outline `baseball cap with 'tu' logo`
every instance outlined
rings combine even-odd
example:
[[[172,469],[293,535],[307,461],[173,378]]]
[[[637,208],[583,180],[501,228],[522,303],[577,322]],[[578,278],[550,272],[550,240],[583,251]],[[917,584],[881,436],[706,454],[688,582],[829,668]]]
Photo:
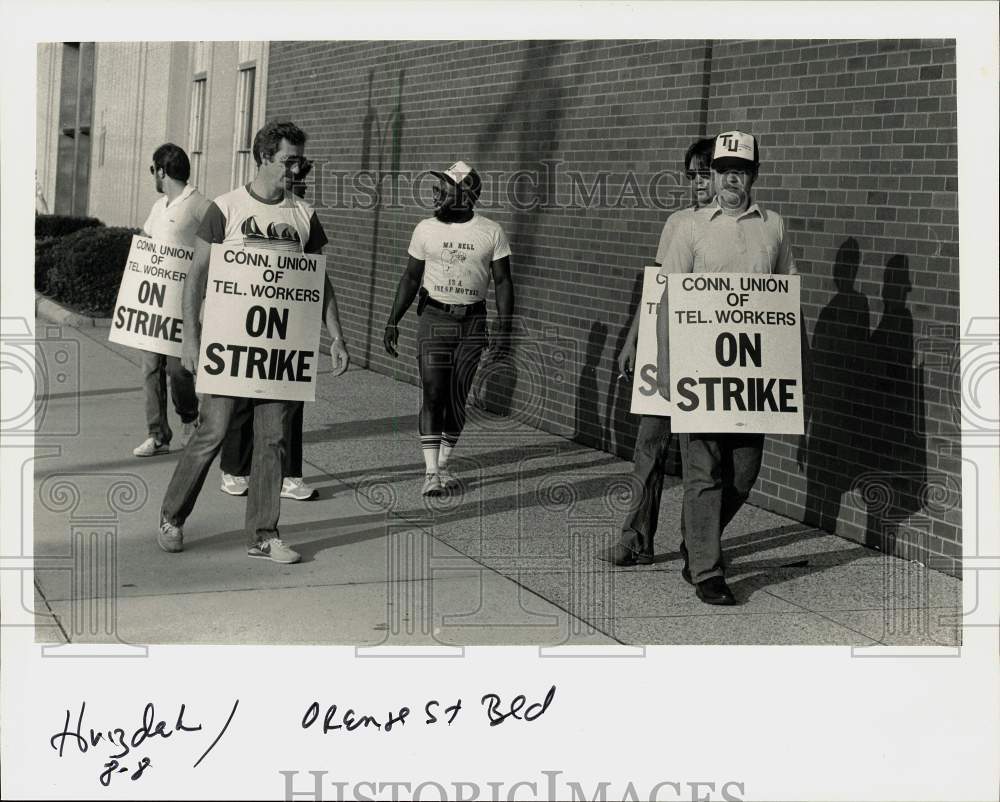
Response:
[[[711,165],[713,169],[721,170],[733,167],[759,166],[759,152],[757,142],[754,136],[740,131],[731,131],[719,134],[716,138]]]

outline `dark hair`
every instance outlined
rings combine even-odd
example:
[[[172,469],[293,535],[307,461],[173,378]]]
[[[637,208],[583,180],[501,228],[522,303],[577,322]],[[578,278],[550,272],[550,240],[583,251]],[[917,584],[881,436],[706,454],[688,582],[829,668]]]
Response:
[[[684,157],[683,167],[686,171],[693,161],[695,169],[710,167],[714,150],[715,138],[703,138],[697,140],[689,146]]]
[[[167,143],[160,146],[154,151],[153,158],[154,168],[163,169],[167,176],[179,181],[187,182],[191,173],[189,158],[183,149],[173,143]]]
[[[282,138],[296,146],[304,146],[307,136],[300,128],[290,121],[269,121],[256,133],[253,144],[253,154],[257,167],[261,165],[264,157],[271,158],[280,148]]]

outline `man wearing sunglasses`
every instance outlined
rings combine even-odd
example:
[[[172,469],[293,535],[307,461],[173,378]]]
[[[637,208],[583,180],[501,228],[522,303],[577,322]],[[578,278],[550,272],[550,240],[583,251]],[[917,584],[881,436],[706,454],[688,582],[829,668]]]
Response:
[[[220,491],[234,496],[244,496],[248,494],[250,472],[252,463],[253,425],[252,416],[247,416],[242,425],[231,427],[224,442],[220,455],[220,466],[222,474]],[[284,499],[299,501],[314,500],[318,495],[318,491],[303,480],[303,434],[304,404],[296,401],[289,425],[288,438],[280,497]],[[297,172],[292,183],[292,191],[298,198],[305,198],[306,180],[312,169],[314,163],[304,158],[298,165]]]
[[[182,363],[195,373],[200,349],[200,314],[206,288],[211,245],[217,243],[282,252],[319,254],[328,240],[313,209],[292,192],[304,157],[305,133],[291,122],[270,122],[256,134],[252,150],[259,170],[251,183],[220,196],[210,205],[198,233],[194,259],[184,290],[184,320],[195,323],[185,330]],[[286,564],[298,562],[301,556],[278,538],[281,486],[290,419],[295,414],[296,402],[203,395],[200,425],[179,460],[162,502],[157,543],[165,552],[183,551],[183,525],[191,513],[214,457],[219,453],[230,425],[239,426],[248,415],[253,419],[253,449],[245,524],[248,556]],[[334,377],[347,370],[349,359],[341,330],[335,296],[328,276],[324,276],[323,319],[332,338],[331,357]]]
[[[643,488],[629,512],[618,544],[599,554],[600,558],[619,566],[649,565],[653,563],[653,540],[656,533],[671,436],[669,416],[643,415],[640,419],[634,450],[633,475]],[[698,139],[688,148],[684,158],[684,168],[691,192],[691,205],[670,215],[663,228],[657,250],[655,263],[662,266],[670,242],[678,226],[698,209],[709,205],[714,198],[710,166],[715,139]],[[631,379],[636,356],[636,349],[641,307],[636,310],[626,341],[618,358],[618,364],[622,377]]]
[[[754,203],[750,193],[758,174],[760,162],[758,144],[752,135],[735,130],[716,136],[711,167],[716,200],[706,208],[698,210],[676,230],[664,260],[665,273],[718,272],[797,274],[789,236],[779,215]],[[731,605],[737,603],[725,580],[721,538],[723,531],[745,502],[757,478],[761,464],[764,440],[763,434],[723,433],[680,434],[684,489],[682,555],[684,559],[683,579],[695,586],[697,598],[710,605]],[[669,399],[668,297],[665,288],[658,319],[658,382],[661,394]]]
[[[156,191],[163,195],[153,206],[142,228],[143,234],[154,239],[176,243],[190,248],[195,245],[196,234],[210,202],[188,182],[190,175],[190,162],[184,150],[170,142],[155,149],[149,169],[154,179]],[[189,438],[198,421],[198,402],[192,373],[183,367],[179,358],[142,350],[141,362],[144,381],[145,407],[148,437],[132,451],[135,457],[149,457],[168,453],[173,434],[167,415],[167,390],[168,384],[174,408],[182,422],[185,441]]]

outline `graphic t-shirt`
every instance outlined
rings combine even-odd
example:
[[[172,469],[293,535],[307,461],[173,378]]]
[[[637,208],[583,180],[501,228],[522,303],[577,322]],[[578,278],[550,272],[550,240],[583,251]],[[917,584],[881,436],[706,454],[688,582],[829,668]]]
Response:
[[[464,223],[444,223],[434,218],[423,219],[414,230],[408,250],[410,256],[425,262],[422,284],[432,298],[443,303],[470,304],[486,299],[491,274],[490,263],[506,257],[512,253],[501,225],[475,212],[472,219]]]
[[[154,239],[171,242],[190,247],[194,245],[195,238],[209,202],[205,197],[192,186],[187,185],[178,197],[169,203],[166,194],[155,202],[141,230]]]
[[[206,242],[233,246],[300,253],[318,253],[328,241],[324,231],[312,208],[297,196],[291,195],[272,201],[265,200],[254,194],[248,184],[218,197],[210,204],[197,235]]]

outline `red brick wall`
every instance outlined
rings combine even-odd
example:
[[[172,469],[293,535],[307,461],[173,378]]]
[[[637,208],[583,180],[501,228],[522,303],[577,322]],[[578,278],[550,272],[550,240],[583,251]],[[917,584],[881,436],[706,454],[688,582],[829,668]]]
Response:
[[[596,42],[337,42],[272,44],[268,72],[268,117],[294,119],[311,135],[307,153],[320,164],[310,195],[330,236],[331,272],[355,362],[416,382],[413,310],[403,320],[399,360],[385,356],[380,340],[413,225],[429,213],[414,202],[408,178],[463,158],[489,173],[536,172],[538,182],[521,179],[519,198],[542,203],[535,209],[513,209],[500,179],[486,175],[483,212],[504,225],[511,241],[520,327],[514,364],[482,374],[485,400],[514,418],[629,458],[636,425],[614,362],[638,294],[640,268],[650,262],[667,211],[653,203],[650,182],[658,179],[658,205],[683,203],[672,175],[692,138],[738,127],[759,135],[764,162],[756,196],[787,218],[803,275],[805,324],[817,367],[809,387],[813,417],[800,453],[796,438],[771,438],[753,502],[955,573],[960,555],[959,452],[953,353],[958,325],[957,198],[954,46],[944,42]],[[361,189],[337,196],[338,175],[360,172]],[[607,193],[583,205],[579,189],[591,189],[603,174]],[[388,189],[395,174],[402,191],[386,191],[378,204],[370,187],[380,177]]]

